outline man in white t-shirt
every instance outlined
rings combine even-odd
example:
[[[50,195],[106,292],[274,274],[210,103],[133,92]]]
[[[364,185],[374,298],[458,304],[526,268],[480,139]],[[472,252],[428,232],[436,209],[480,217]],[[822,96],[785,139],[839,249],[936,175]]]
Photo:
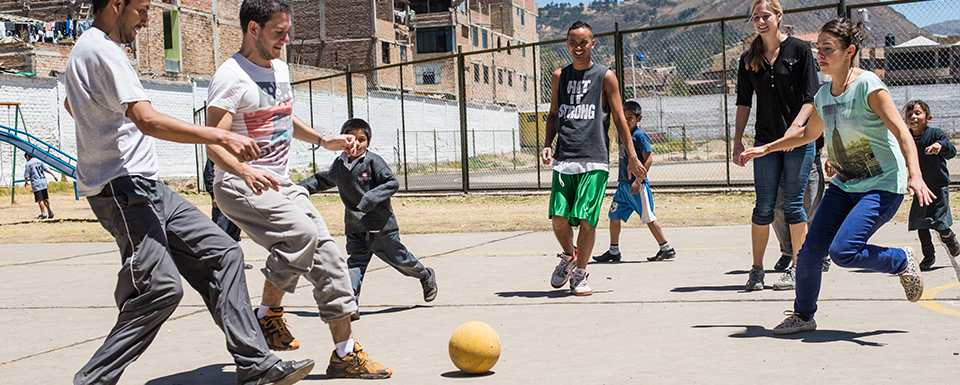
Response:
[[[281,304],[284,293],[293,293],[301,276],[314,285],[313,294],[321,320],[328,324],[335,346],[326,373],[333,378],[387,379],[393,373],[390,369],[371,360],[353,339],[350,318],[357,310],[347,266],[321,216],[309,199],[309,192],[291,181],[288,175],[288,161],[291,143],[294,138],[319,145],[329,150],[356,152],[356,141],[352,135],[322,135],[292,115],[292,92],[288,65],[279,59],[283,46],[288,43],[291,24],[291,8],[285,0],[245,0],[241,5],[239,17],[243,34],[240,50],[220,66],[211,81],[208,93],[207,125],[255,139],[262,157],[252,161],[241,159],[218,146],[208,146],[208,155],[218,166],[213,188],[220,210],[257,243],[271,252],[262,271],[266,278],[261,305],[257,317],[270,348],[276,350],[295,350],[300,345],[287,328]]]
[[[199,292],[216,323],[225,334],[227,348],[235,360],[238,385],[291,384],[308,375],[314,366],[313,360],[283,361],[269,351],[251,310],[244,272],[242,251],[236,243],[195,207],[160,182],[153,137],[183,143],[209,144],[243,160],[257,160],[260,151],[254,141],[244,136],[187,123],[157,112],[153,108],[121,44],[133,43],[139,29],[147,26],[150,0],[93,0],[94,21],[92,27],[84,32],[72,49],[65,72],[67,96],[65,106],[75,119],[78,155],[77,176],[80,194],[85,196],[102,226],[113,235],[120,250],[122,264],[114,296],[120,311],[117,321],[102,345],[88,362],[74,377],[74,384],[116,384],[124,369],[144,352],[183,297],[181,274]]]

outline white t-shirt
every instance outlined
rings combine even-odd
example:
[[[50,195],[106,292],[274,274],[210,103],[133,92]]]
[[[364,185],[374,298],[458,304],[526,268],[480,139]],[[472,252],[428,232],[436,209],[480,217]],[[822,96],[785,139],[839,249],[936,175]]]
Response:
[[[89,196],[98,194],[108,182],[120,176],[134,175],[157,180],[158,163],[154,147],[154,139],[143,134],[126,115],[128,102],[149,101],[139,80],[138,75],[121,46],[97,28],[89,28],[76,42],[67,62],[66,70],[66,96],[75,120],[78,157],[77,168],[78,191],[80,195]]]
[[[292,108],[292,88],[287,64],[277,59],[271,61],[272,67],[266,68],[256,65],[237,52],[218,68],[211,81],[208,92],[208,106],[220,108],[235,115],[229,131],[255,139],[262,157],[247,164],[269,171],[279,178],[288,179],[288,161],[293,131]],[[234,176],[217,167],[215,183]]]

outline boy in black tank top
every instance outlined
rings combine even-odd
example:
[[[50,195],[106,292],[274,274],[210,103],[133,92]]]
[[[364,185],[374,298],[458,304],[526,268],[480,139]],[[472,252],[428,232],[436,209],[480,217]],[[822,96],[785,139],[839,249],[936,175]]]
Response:
[[[596,43],[591,26],[578,20],[568,29],[567,46],[574,63],[553,72],[551,81],[552,95],[551,107],[547,118],[545,141],[541,156],[543,163],[554,167],[549,212],[555,235],[563,251],[557,255],[561,260],[551,276],[551,285],[558,289],[569,281],[571,291],[576,295],[591,295],[592,291],[586,283],[587,277],[585,269],[591,255],[602,201],[605,192],[609,168],[609,138],[606,112],[609,112],[616,126],[619,137],[625,143],[633,141],[624,116],[617,77],[610,69],[592,62],[590,52]],[[642,180],[646,173],[633,148],[627,145],[630,174]],[[575,243],[573,229],[577,225],[580,229]],[[557,141],[555,153],[552,145],[555,137]]]

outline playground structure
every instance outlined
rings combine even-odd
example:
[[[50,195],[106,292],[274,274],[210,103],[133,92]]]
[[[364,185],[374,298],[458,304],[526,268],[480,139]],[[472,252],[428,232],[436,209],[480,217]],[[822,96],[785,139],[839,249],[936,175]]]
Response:
[[[14,146],[13,160],[11,194],[11,204],[15,203],[16,189],[16,183],[25,181],[16,179],[16,150],[18,149],[41,161],[62,174],[73,179],[75,199],[79,200],[76,182],[76,169],[77,159],[67,154],[56,147],[26,132],[26,125],[21,112],[19,102],[0,102],[0,106],[7,106],[7,108],[14,108],[14,129],[0,124],[0,141]],[[24,121],[23,130],[19,130],[21,121]]]

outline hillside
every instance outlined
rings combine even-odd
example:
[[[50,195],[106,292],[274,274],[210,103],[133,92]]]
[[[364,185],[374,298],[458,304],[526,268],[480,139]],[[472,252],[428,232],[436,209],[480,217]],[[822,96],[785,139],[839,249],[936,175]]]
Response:
[[[951,20],[929,25],[922,28],[931,33],[942,35],[960,35],[960,20]]]

